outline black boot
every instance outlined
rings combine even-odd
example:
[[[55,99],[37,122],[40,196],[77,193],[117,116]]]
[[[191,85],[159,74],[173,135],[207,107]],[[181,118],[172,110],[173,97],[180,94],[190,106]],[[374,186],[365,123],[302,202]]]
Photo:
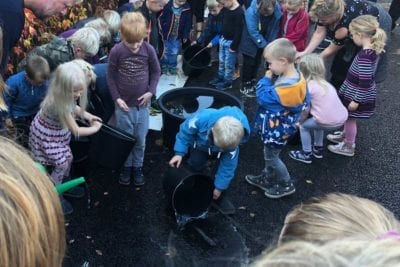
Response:
[[[123,168],[120,175],[119,182],[122,185],[130,185],[131,180],[130,176],[131,178],[132,167],[123,167]]]

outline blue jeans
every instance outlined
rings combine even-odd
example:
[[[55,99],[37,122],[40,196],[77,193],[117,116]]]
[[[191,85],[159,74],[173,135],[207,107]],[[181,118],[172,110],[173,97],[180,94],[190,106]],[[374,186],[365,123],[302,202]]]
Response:
[[[289,182],[291,179],[286,166],[279,157],[279,155],[281,151],[281,149],[273,148],[265,146],[264,147],[264,153],[265,167],[264,171],[267,176],[268,177],[275,178],[276,182]]]
[[[124,167],[142,167],[144,158],[146,136],[148,131],[149,125],[149,111],[148,107],[128,107],[131,109],[127,112],[123,111],[118,107],[116,107],[115,111],[116,127],[129,133],[133,135],[136,140],[136,142],[133,148],[124,164]]]
[[[177,66],[177,57],[180,52],[181,48],[181,40],[174,37],[172,37],[165,41],[164,48],[164,54],[162,58],[161,59],[161,66],[164,68],[173,69],[175,70]]]
[[[300,133],[302,145],[302,150],[305,152],[310,152],[312,151],[311,130],[313,130],[314,136],[314,145],[323,147],[324,130],[330,131],[331,130],[335,130],[341,127],[343,125],[335,126],[324,126],[317,123],[313,117],[311,117],[306,120],[300,127]]]
[[[232,40],[227,40],[223,38],[221,38],[219,45],[219,63],[218,76],[224,79],[225,82],[232,82],[237,56],[237,52],[231,52],[230,50],[230,46],[232,42]]]

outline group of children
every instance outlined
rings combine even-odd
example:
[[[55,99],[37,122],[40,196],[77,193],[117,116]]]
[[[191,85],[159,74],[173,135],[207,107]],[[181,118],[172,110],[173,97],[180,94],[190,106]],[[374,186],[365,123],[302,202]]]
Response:
[[[280,6],[269,0],[254,0],[243,17],[243,9],[236,0],[218,1],[217,11],[212,9],[212,13],[223,14],[222,24],[215,19],[216,35],[203,36],[203,42],[213,45],[219,32],[220,58],[218,76],[213,81],[217,88],[225,88],[230,84],[239,47],[243,44],[247,48],[253,47],[244,58],[244,64],[254,71],[264,59],[268,68],[263,78],[257,82],[255,91],[259,105],[252,129],[259,134],[263,143],[265,166],[259,175],[246,175],[247,182],[262,189],[267,197],[279,198],[296,192],[293,181],[285,165],[279,157],[281,151],[296,131],[300,129],[303,150],[289,152],[291,158],[306,163],[312,163],[312,157],[323,158],[323,131],[339,129],[344,123],[344,131],[328,136],[329,140],[339,144],[327,146],[334,153],[350,156],[354,155],[356,128],[356,118],[369,118],[374,112],[376,93],[374,78],[379,53],[383,51],[385,43],[385,35],[375,17],[367,15],[357,17],[350,25],[350,32],[354,42],[362,48],[351,66],[347,79],[340,88],[338,97],[334,89],[325,79],[324,65],[320,57],[314,54],[303,56],[296,67],[296,53],[306,44],[302,41],[286,38],[272,39],[276,28],[270,28],[276,21]],[[16,124],[19,119],[33,120],[30,128],[29,145],[37,161],[53,167],[51,174],[53,182],[57,184],[68,178],[73,159],[69,145],[71,133],[78,137],[94,134],[101,128],[101,119],[85,111],[88,86],[95,81],[93,67],[82,60],[75,60],[59,65],[54,73],[46,95],[49,67],[45,60],[39,56],[28,57],[26,71],[7,79],[9,89],[5,96],[9,109],[9,124]],[[155,93],[162,69],[172,73],[176,72],[175,57],[178,40],[188,38],[190,28],[179,22],[191,13],[184,0],[171,0],[160,16],[161,25],[170,25],[169,29],[165,32],[166,52],[160,63],[155,48],[144,40],[148,33],[147,21],[140,12],[128,12],[122,16],[120,29],[121,41],[110,50],[107,74],[107,83],[115,108],[115,121],[117,127],[133,134],[136,139],[135,145],[124,165],[119,181],[122,185],[130,185],[132,177],[135,185],[140,186],[145,183],[142,167],[149,122],[149,105]],[[221,109],[187,119],[182,125],[175,147],[175,155],[170,162],[170,166],[179,166],[183,156],[190,152],[189,164],[196,169],[203,168],[207,155],[215,154],[218,158],[222,155],[215,181],[214,199],[218,199],[223,191],[229,186],[238,162],[238,145],[248,139],[250,129],[246,116],[240,111],[225,111]],[[294,17],[304,19],[303,9],[291,1],[284,9],[282,36],[288,37],[295,25],[289,20]],[[84,192],[78,187],[67,193],[71,196],[80,197]],[[64,213],[71,213],[73,209],[67,201],[62,198]],[[80,127],[74,121],[78,118],[84,120],[89,127]],[[253,31],[258,32],[260,39],[253,41]],[[311,141],[310,130],[314,130],[314,142]],[[263,38],[271,31],[271,40]],[[269,25],[265,30],[256,25]],[[31,105],[24,104],[28,99]]]

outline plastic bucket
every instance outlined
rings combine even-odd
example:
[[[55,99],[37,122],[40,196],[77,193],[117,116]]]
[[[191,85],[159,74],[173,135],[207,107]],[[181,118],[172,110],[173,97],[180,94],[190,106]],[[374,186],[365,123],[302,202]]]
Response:
[[[163,143],[167,148],[172,149],[175,143],[176,134],[178,133],[180,124],[187,118],[206,108],[221,108],[225,106],[237,106],[243,110],[243,103],[237,98],[228,93],[216,89],[197,87],[185,87],[183,88],[179,88],[168,91],[161,95],[158,99],[158,104],[162,112],[162,117],[163,127],[162,131],[163,137]]]
[[[206,67],[210,64],[211,60],[211,56],[208,50],[209,49],[202,49],[205,48],[199,45],[191,45],[193,46],[189,46],[184,50],[183,55],[183,59],[182,68],[185,75],[191,77],[196,77],[200,75]]]
[[[90,148],[91,144],[89,137],[82,137],[78,138],[73,136],[71,138],[70,145],[71,151],[73,155],[73,162],[75,163],[79,163],[84,161],[88,156],[88,152]]]
[[[89,158],[92,162],[104,167],[114,170],[120,170],[122,167],[133,147],[136,141],[134,137],[130,134],[119,129],[108,125],[103,124],[100,130],[93,136],[89,152]]]
[[[182,226],[191,221],[197,219],[203,219],[207,216],[208,210],[212,201],[212,195],[214,187],[212,179],[208,176],[201,174],[191,172],[181,167],[182,168],[170,168],[164,175],[163,185],[167,198],[170,202],[175,213],[175,215],[178,225]]]

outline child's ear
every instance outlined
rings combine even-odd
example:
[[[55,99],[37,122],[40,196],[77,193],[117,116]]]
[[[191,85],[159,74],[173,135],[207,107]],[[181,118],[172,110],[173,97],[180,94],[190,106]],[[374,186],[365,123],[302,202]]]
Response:
[[[289,61],[285,58],[280,58],[278,59],[281,64],[287,64],[288,62]]]

